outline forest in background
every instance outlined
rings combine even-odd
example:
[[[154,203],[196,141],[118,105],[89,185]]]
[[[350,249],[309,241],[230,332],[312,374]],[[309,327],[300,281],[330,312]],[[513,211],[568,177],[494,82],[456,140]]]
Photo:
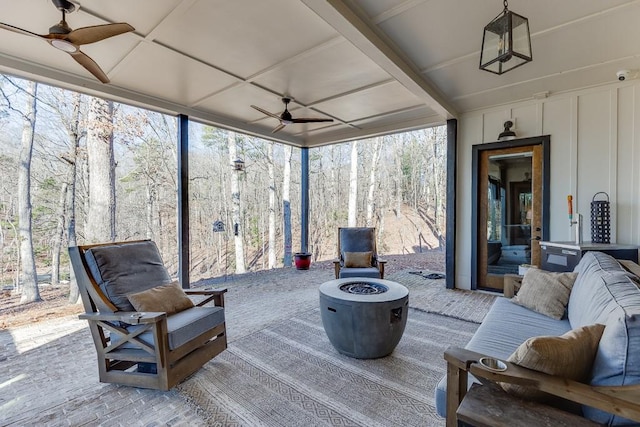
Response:
[[[69,279],[70,269],[66,247],[78,244],[151,238],[158,244],[171,275],[177,273],[177,118],[170,116],[16,78],[0,76],[0,174],[0,284],[22,294],[23,303],[38,299],[38,278],[54,284]],[[300,149],[192,122],[189,126],[189,207],[192,280],[292,265],[291,254],[300,250]],[[405,253],[444,248],[446,200],[446,128],[439,127],[310,149],[310,223],[309,248],[314,260],[335,259],[339,226],[374,226],[378,228],[379,251],[383,254]],[[233,167],[236,160],[244,161],[243,171]],[[71,280],[70,300],[78,299]]]

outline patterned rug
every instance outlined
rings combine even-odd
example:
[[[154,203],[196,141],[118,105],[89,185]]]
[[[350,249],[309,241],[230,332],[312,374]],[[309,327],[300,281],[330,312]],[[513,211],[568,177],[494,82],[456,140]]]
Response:
[[[404,335],[394,352],[385,358],[369,360],[354,359],[340,354],[332,347],[323,329],[318,308],[297,314],[286,321],[279,321],[232,343],[226,351],[216,357],[190,378],[178,386],[178,390],[210,425],[231,426],[444,426],[444,420],[435,413],[433,389],[447,371],[442,352],[450,345],[464,346],[479,325],[470,322],[410,308]]]

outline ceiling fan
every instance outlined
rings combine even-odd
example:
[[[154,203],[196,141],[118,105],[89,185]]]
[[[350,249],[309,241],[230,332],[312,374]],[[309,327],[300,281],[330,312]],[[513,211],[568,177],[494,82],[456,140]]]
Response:
[[[261,108],[251,104],[251,107],[270,117],[277,119],[280,123],[277,127],[273,129],[272,133],[276,133],[282,129],[287,125],[295,123],[306,123],[329,122],[333,122],[333,119],[315,118],[293,118],[287,107],[292,99],[288,97],[283,97],[282,101],[285,105],[284,111],[279,115],[269,112]]]
[[[80,46],[96,42],[118,35],[135,30],[132,26],[126,23],[116,23],[84,27],[73,30],[69,27],[65,19],[66,13],[70,13],[74,11],[76,7],[73,3],[67,0],[51,0],[57,9],[62,12],[62,20],[49,29],[49,34],[42,35],[7,24],[0,22],[0,28],[21,34],[38,38],[45,40],[52,46],[69,54],[76,61],[103,83],[108,83],[109,79],[96,62],[87,55],[80,51]]]

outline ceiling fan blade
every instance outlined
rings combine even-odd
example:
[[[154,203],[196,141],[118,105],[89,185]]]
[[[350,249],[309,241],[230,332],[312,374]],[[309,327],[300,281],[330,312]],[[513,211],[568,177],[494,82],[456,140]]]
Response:
[[[307,123],[326,122],[333,122],[333,119],[315,118],[296,118],[291,121],[294,123]]]
[[[251,107],[268,116],[280,120],[280,116],[277,115],[267,111],[261,108],[254,105],[251,105]]]
[[[78,45],[78,46],[92,43],[125,33],[134,31],[134,27],[126,23],[114,23],[112,24],[108,24],[93,26],[83,27],[72,31],[66,35],[66,39],[72,43]]]
[[[277,126],[277,127],[273,129],[272,134],[277,132],[281,130],[286,126],[282,123]]]
[[[109,83],[109,79],[102,69],[100,68],[96,62],[87,55],[80,51],[75,51],[77,52],[69,53],[75,60],[92,74],[99,80],[103,83]]]
[[[0,23],[0,28],[11,31],[17,33],[29,36],[45,39],[48,37],[41,35],[22,29],[8,24],[2,23]]]

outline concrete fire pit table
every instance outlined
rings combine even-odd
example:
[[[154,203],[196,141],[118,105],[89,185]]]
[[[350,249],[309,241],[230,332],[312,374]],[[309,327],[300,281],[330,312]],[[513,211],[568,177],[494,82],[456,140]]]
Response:
[[[323,283],[319,288],[321,317],[325,331],[332,345],[341,353],[354,358],[367,359],[383,357],[391,353],[399,342],[405,329],[408,311],[408,289],[402,285],[388,280],[355,277],[339,279]]]

